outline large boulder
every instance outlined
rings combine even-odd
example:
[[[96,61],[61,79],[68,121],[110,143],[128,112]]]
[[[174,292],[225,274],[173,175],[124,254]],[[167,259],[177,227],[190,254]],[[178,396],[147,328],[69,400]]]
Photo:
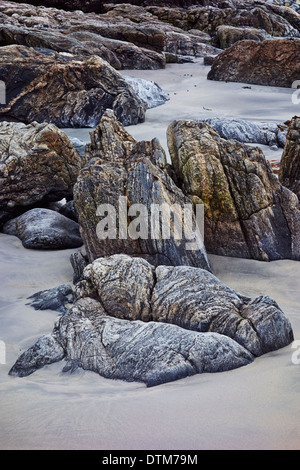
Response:
[[[43,123],[39,124],[35,122],[29,125],[17,123],[0,122],[0,226],[6,221],[38,204],[42,205],[50,202],[72,197],[74,185],[77,179],[81,166],[81,160],[65,133],[52,124]]]
[[[279,176],[281,183],[292,191],[297,194],[297,195],[300,200],[300,118],[296,116],[290,122],[286,141],[286,145],[284,149],[281,161]]]
[[[6,83],[7,104],[0,106],[0,116],[18,119],[26,123],[30,123],[34,121],[52,123],[60,127],[92,127],[96,126],[107,108],[113,109],[118,119],[125,125],[136,124],[144,120],[146,108],[145,104],[135,93],[120,74],[106,62],[97,56],[86,58],[62,53],[58,54],[48,50],[38,50],[22,46],[12,46],[0,47],[0,79]]]
[[[299,56],[300,52],[300,39],[296,38],[290,39],[272,39],[259,42],[248,40],[238,42],[218,55],[214,61],[211,69],[208,74],[208,79],[225,81],[238,82],[281,87],[292,87],[293,82],[299,79],[300,73],[300,67],[299,62],[294,58]]]
[[[289,321],[275,302],[268,297],[249,298],[241,295],[226,286],[205,270],[183,266],[179,267],[160,266],[156,268],[140,258],[134,258],[124,255],[115,255],[108,258],[98,259],[84,269],[84,280],[76,286],[77,300],[67,313],[58,319],[51,334],[42,337],[19,357],[10,371],[10,375],[24,377],[46,365],[63,359],[67,362],[62,372],[74,372],[78,367],[95,372],[106,378],[143,382],[149,387],[199,373],[224,371],[247,365],[257,356],[290,344],[293,340],[293,332]]]
[[[74,187],[74,200],[80,226],[89,261],[101,257],[119,253],[143,257],[153,264],[189,265],[210,269],[203,241],[200,224],[202,213],[196,220],[191,202],[176,185],[168,173],[168,167],[165,154],[157,139],[150,142],[136,142],[117,121],[112,112],[107,111],[95,131],[91,133],[91,144],[87,145],[85,159],[87,163],[82,170]]]
[[[25,248],[35,249],[52,250],[76,248],[80,247],[83,243],[80,234],[78,223],[52,210],[36,208],[24,213],[20,216],[5,223],[2,230],[7,234],[17,236],[22,242]]]
[[[168,127],[168,144],[173,164],[184,193],[197,204],[203,203],[205,207],[205,245],[208,251],[216,254],[268,261],[282,259],[300,260],[300,213],[299,202],[296,195],[281,185],[260,148],[253,148],[236,141],[222,139],[216,131],[206,123],[191,121],[175,121]]]

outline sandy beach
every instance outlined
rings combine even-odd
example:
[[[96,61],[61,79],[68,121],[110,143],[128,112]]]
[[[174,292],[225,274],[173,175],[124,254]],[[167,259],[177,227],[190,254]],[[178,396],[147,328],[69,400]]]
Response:
[[[72,250],[50,252],[26,250],[17,238],[0,234],[0,325],[0,340],[5,343],[6,351],[5,364],[0,364],[0,423],[0,449],[83,449],[128,450],[277,449],[292,450],[300,448],[300,410],[299,403],[300,381],[300,364],[293,363],[300,355],[300,263],[288,260],[266,263],[250,260],[209,256],[214,274],[232,288],[248,296],[268,295],[275,299],[292,323],[296,343],[277,351],[260,357],[250,365],[230,372],[200,375],[148,389],[142,384],[107,380],[91,372],[79,371],[72,375],[60,373],[64,364],[58,363],[47,367],[26,378],[15,378],[8,376],[8,372],[21,352],[32,345],[43,334],[50,333],[58,314],[51,311],[36,311],[26,303],[29,296],[38,291],[72,282],[72,270],[69,260]],[[166,150],[166,128],[173,119],[199,119],[216,116],[245,118],[256,122],[284,122],[300,112],[290,99],[294,90],[253,85],[246,89],[244,84],[206,81],[206,76],[210,68],[198,63],[168,66],[163,71],[123,71],[124,75],[129,75],[155,81],[170,95],[170,100],[163,106],[148,110],[145,123],[126,128],[138,140],[158,137]],[[66,129],[67,134],[88,141],[90,129]],[[269,160],[280,160],[282,150],[274,151],[266,147],[264,151]],[[299,355],[293,347],[298,344]]]

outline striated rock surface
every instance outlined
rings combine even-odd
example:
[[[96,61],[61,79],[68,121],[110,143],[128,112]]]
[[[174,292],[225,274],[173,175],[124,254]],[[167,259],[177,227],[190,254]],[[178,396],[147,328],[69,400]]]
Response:
[[[268,261],[279,259],[300,259],[300,213],[299,202],[296,195],[281,185],[259,148],[253,148],[237,142],[222,139],[214,129],[206,123],[200,123],[192,121],[175,121],[168,127],[168,143],[172,161],[183,191],[196,204],[204,203],[205,207],[205,245],[208,251],[216,254]]]
[[[17,236],[22,242],[24,247],[32,249],[54,250],[80,247],[83,243],[80,234],[78,223],[52,210],[36,208],[24,213],[20,216],[5,223],[3,227],[3,232],[7,234]]]
[[[144,382],[148,386],[153,386],[201,373],[210,372],[219,372],[243,366],[252,362],[253,358],[250,353],[229,338],[212,333],[202,334],[185,330],[172,325],[123,320],[118,319],[108,316],[104,313],[100,303],[89,299],[83,299],[75,304],[68,314],[64,315],[59,321],[52,334],[39,339],[36,344],[20,357],[10,371],[10,375],[22,377],[27,376],[45,365],[65,359],[67,363],[64,368],[63,372],[74,372],[78,367],[95,372],[106,378],[140,382]]]
[[[111,112],[106,112],[95,132],[91,133],[91,144],[87,145],[85,160],[88,162],[82,170],[74,187],[74,201],[89,262],[101,257],[119,253],[143,257],[155,265],[163,264],[196,266],[210,269],[201,233],[196,227],[196,220],[192,210],[191,202],[175,184],[168,174],[168,167],[165,154],[157,139],[150,142],[136,142],[120,125]],[[185,224],[185,207],[190,210],[191,224]],[[108,203],[112,219],[106,214]],[[106,233],[104,226],[110,229],[110,234]],[[180,234],[180,226],[186,229]],[[193,247],[189,247],[189,242],[193,242]],[[171,218],[173,213],[174,223]]]
[[[147,104],[148,109],[154,108],[162,105],[170,99],[168,93],[164,92],[159,85],[153,82],[144,79],[131,77],[129,76],[123,76],[126,80],[134,90],[137,95]]]
[[[29,125],[17,123],[0,122],[0,225],[37,204],[42,205],[50,201],[57,201],[63,198],[70,198],[73,193],[73,188],[80,170],[81,164],[80,158],[66,134],[53,125],[33,123]]]
[[[136,124],[144,120],[146,105],[141,101],[119,73],[99,57],[95,56],[87,59],[72,55],[58,54],[51,51],[12,45],[0,48],[0,79],[6,83],[7,97],[7,104],[0,106],[0,116],[18,119],[26,123],[30,123],[34,121],[52,123],[60,127],[91,127],[96,126],[107,108],[113,109],[118,119],[125,125]]]
[[[282,156],[279,177],[281,183],[292,191],[297,194],[297,195],[300,200],[300,118],[296,116],[290,122],[287,136],[286,145]]]
[[[292,39],[273,39],[260,42],[247,40],[238,42],[220,54],[214,61],[211,69],[208,75],[208,80],[217,80],[247,83],[262,85],[285,87],[292,87],[293,82],[299,79],[300,71],[299,63],[294,57],[299,57],[300,51],[300,39],[294,38]]]
[[[45,365],[65,359],[67,363],[62,371],[73,372],[79,367],[93,371],[107,378],[144,382],[149,387],[199,373],[225,371],[252,363],[255,356],[288,345],[293,339],[293,332],[288,320],[275,302],[266,296],[253,299],[242,296],[223,284],[205,270],[183,266],[179,267],[160,266],[156,268],[140,258],[134,258],[124,255],[115,255],[108,258],[98,259],[84,269],[84,280],[76,286],[77,300],[71,309],[57,321],[51,334],[40,338],[35,345],[21,355],[10,371],[10,375],[25,377]]]

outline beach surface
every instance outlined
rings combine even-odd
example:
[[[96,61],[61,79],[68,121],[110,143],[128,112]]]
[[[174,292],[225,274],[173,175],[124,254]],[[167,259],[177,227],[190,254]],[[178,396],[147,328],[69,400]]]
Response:
[[[91,372],[78,371],[73,374],[62,374],[63,362],[45,367],[27,378],[8,377],[8,372],[20,354],[34,343],[41,335],[50,333],[59,314],[52,311],[36,311],[28,305],[28,297],[36,292],[66,283],[72,283],[72,270],[69,258],[74,249],[55,252],[26,250],[16,237],[0,234],[0,340],[6,354],[1,354],[0,375],[0,449],[71,449],[128,450],[277,449],[292,450],[300,448],[300,263],[288,260],[267,263],[250,260],[209,256],[215,275],[232,288],[248,296],[268,295],[276,300],[292,324],[295,340],[290,346],[258,358],[250,365],[233,371],[215,374],[203,374],[148,389],[142,384],[107,380]],[[209,68],[199,63],[179,65],[168,65],[164,71],[124,71],[124,74],[156,81],[171,97],[164,106],[148,110],[145,123],[127,129],[137,140],[159,138],[167,152],[166,128],[173,119],[203,119],[216,116],[244,118],[257,122],[285,122],[300,111],[291,101],[293,90],[252,85],[246,89],[244,84],[206,81]],[[88,142],[90,129],[67,129],[68,135]],[[269,160],[280,160],[282,150],[274,151],[265,146],[264,151]]]

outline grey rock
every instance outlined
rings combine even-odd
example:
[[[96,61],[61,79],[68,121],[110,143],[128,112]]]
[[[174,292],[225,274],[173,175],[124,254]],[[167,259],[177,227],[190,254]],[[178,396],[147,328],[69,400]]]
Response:
[[[38,292],[34,294],[27,299],[31,301],[27,305],[31,306],[36,310],[53,310],[58,312],[62,314],[66,314],[68,304],[72,304],[74,300],[74,295],[72,287],[68,284],[64,284],[57,287]]]
[[[296,116],[289,122],[288,135],[287,133],[286,145],[284,149],[281,161],[279,176],[281,183],[292,191],[297,195],[300,201],[300,118]]]
[[[71,200],[69,201],[68,201],[59,208],[58,212],[64,216],[76,222],[78,222],[78,215],[75,208],[74,202],[75,201]]]
[[[163,105],[165,102],[169,100],[169,95],[165,92],[155,83],[144,79],[127,76],[123,76],[128,84],[129,83],[141,100],[142,99],[147,104],[147,108],[150,109]]]
[[[87,256],[81,251],[81,250],[71,254],[70,258],[70,262],[72,266],[73,270],[73,283],[76,284],[80,281],[83,280],[83,272],[86,266],[89,264]]]
[[[243,143],[255,143],[272,146],[276,145],[283,148],[285,145],[286,131],[282,131],[279,126],[283,123],[273,124],[275,123],[257,123],[242,119],[236,118],[223,118],[215,117],[213,118],[205,119],[204,122],[206,122],[217,131],[222,138],[236,140]]]
[[[67,361],[64,371],[74,371],[78,367],[95,372],[106,378],[140,382],[144,382],[149,387],[176,380],[199,373],[220,372],[247,365],[253,361],[253,356],[234,341],[224,336],[213,333],[199,333],[186,330],[173,325],[162,324],[151,322],[132,321],[117,319],[104,314],[100,303],[87,298],[76,303],[67,314],[61,317],[50,336],[41,338],[32,348],[22,354],[10,371],[9,375],[24,377],[47,364],[59,361],[63,358]]]
[[[80,236],[79,225],[75,222],[52,210],[36,208],[29,211],[16,218],[9,221],[3,226],[3,232],[10,235],[14,235],[20,238],[24,247],[32,249],[55,250],[59,249],[76,248],[82,246],[83,242]]]

